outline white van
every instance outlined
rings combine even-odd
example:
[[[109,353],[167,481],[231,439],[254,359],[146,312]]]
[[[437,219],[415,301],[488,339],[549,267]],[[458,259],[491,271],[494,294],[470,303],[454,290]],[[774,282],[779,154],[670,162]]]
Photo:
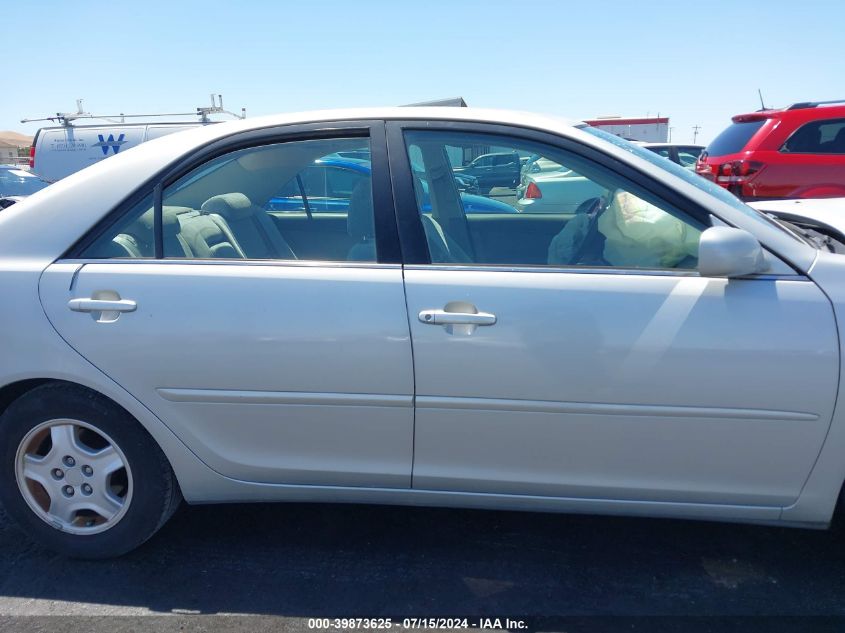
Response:
[[[62,126],[40,128],[36,134],[30,152],[30,166],[33,172],[49,182],[54,182],[86,167],[139,144],[162,136],[208,124],[204,122],[180,122],[178,123],[148,123]]]

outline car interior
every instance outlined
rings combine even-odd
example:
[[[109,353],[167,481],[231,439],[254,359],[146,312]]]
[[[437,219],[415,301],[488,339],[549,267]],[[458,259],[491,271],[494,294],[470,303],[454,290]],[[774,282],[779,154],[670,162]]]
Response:
[[[449,177],[453,167],[450,157],[465,149],[460,146],[451,146],[437,135],[413,134],[407,140],[409,153],[422,168],[415,171],[414,188],[433,263],[478,263],[498,265],[615,266],[696,269],[698,240],[704,227],[687,217],[674,216],[669,212],[621,188],[619,179],[585,162],[579,163],[564,156],[544,159],[574,170],[602,186],[604,194],[579,200],[575,213],[466,214],[453,179]],[[423,212],[422,196],[425,190],[429,192],[430,212]]]
[[[362,176],[344,202],[344,210],[311,212],[302,183],[302,174],[322,158],[343,151],[359,151],[367,142],[361,139],[335,139],[291,142],[237,151],[211,161],[164,189],[162,215],[165,258],[352,261],[357,262],[377,261],[373,212],[372,184],[369,176]],[[673,221],[676,227],[663,227],[660,257],[608,261],[608,233],[625,240],[640,239],[642,249],[655,248],[653,239],[638,226],[639,238],[631,237],[636,231],[621,232],[610,221],[612,214],[620,215],[622,190],[604,174],[591,172],[580,165],[571,165],[603,186],[605,194],[581,201],[574,213],[466,213],[449,152],[440,140],[416,140],[410,148],[415,195],[432,263],[456,264],[613,266],[631,262],[642,267],[696,268],[696,251],[672,245],[687,238],[670,234],[688,225],[642,200],[654,223]],[[89,249],[89,256],[113,258],[141,258],[154,256],[154,215],[149,197],[116,232],[110,232]],[[285,190],[288,203],[293,183],[298,183],[302,204],[300,209],[273,210],[272,200]],[[514,189],[497,192],[500,200],[516,199]],[[665,251],[684,253],[680,256],[665,257]],[[312,173],[308,190],[315,190]]]

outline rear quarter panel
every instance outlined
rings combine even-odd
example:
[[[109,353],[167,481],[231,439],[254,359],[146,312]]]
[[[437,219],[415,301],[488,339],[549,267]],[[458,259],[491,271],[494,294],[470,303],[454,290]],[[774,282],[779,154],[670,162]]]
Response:
[[[111,399],[126,410],[140,422],[162,449],[173,468],[185,496],[189,501],[198,495],[206,495],[208,490],[221,488],[220,494],[225,494],[225,480],[207,467],[158,419],[143,405],[68,346],[58,335],[47,319],[39,300],[38,281],[44,268],[49,262],[37,259],[16,262],[0,258],[0,293],[6,297],[15,297],[14,309],[0,309],[0,387],[28,379],[47,379],[62,380],[85,386]]]

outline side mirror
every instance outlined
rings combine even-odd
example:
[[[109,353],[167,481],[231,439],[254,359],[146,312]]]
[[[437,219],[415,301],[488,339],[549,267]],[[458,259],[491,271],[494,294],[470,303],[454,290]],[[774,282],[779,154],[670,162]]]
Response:
[[[705,230],[701,235],[699,247],[698,268],[701,276],[710,277],[735,277],[764,272],[768,267],[762,247],[756,238],[746,230],[723,226],[714,226]]]

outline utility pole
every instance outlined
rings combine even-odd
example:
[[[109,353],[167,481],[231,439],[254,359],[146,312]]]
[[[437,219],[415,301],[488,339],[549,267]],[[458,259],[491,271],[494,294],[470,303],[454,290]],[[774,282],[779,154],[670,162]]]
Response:
[[[701,128],[702,127],[697,124],[693,126],[694,136],[693,140],[693,144],[696,144],[697,136]]]

